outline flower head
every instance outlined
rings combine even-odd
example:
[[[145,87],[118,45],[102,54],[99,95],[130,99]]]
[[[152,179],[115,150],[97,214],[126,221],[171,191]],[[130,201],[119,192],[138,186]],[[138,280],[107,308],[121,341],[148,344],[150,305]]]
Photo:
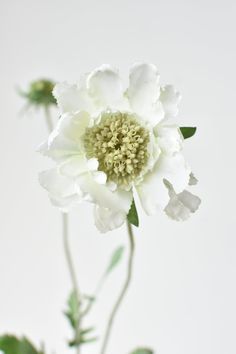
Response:
[[[49,193],[50,198],[53,204],[66,211],[74,204],[83,201],[88,201],[94,204],[95,223],[101,232],[105,232],[120,226],[124,223],[132,203],[134,190],[136,190],[142,206],[146,213],[150,215],[159,210],[164,210],[169,217],[178,220],[184,219],[197,209],[200,200],[184,189],[191,183],[191,169],[184,159],[182,152],[184,138],[179,127],[170,120],[177,115],[180,95],[172,86],[160,87],[158,71],[154,65],[141,63],[133,66],[130,71],[128,90],[124,88],[117,70],[107,65],[103,65],[92,72],[82,77],[78,83],[73,85],[62,83],[56,85],[53,92],[60,110],[61,116],[56,127],[47,141],[41,145],[40,150],[43,154],[52,158],[57,166],[40,174],[40,183]]]
[[[47,79],[42,79],[31,82],[31,83],[27,92],[21,92],[20,90],[20,94],[28,100],[29,104],[37,106],[45,106],[54,105],[56,104],[56,100],[52,94],[55,83]]]

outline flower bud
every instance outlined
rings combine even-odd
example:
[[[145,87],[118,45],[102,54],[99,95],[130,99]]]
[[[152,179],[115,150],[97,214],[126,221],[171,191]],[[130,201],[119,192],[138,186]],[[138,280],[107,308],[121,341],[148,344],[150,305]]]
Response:
[[[55,105],[56,101],[52,93],[55,84],[53,81],[46,79],[42,79],[34,81],[30,84],[28,92],[19,92],[22,96],[26,97],[30,104],[38,106],[42,105],[43,106]]]

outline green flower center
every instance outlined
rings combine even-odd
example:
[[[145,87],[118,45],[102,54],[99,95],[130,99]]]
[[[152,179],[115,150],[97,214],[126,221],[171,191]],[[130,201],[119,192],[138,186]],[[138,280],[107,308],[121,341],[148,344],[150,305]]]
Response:
[[[108,181],[114,182],[120,186],[127,187],[140,175],[147,163],[149,155],[147,147],[150,139],[148,130],[139,124],[135,116],[127,113],[115,112],[117,113],[104,113],[99,124],[87,129],[84,138],[84,144],[86,152],[88,158],[97,158],[99,163],[99,170],[104,171],[107,175]]]

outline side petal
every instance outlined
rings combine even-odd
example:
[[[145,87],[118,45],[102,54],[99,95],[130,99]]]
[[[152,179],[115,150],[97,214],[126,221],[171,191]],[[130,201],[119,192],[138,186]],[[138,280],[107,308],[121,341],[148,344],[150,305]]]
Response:
[[[176,194],[173,188],[169,183],[168,185],[170,200],[165,209],[166,214],[171,218],[174,220],[179,221],[183,221],[189,218],[191,214],[195,212],[198,209],[201,202],[200,198],[194,195],[188,191],[186,190],[178,194]]]
[[[162,103],[164,110],[166,119],[174,117],[178,114],[179,108],[179,103],[181,99],[181,97],[180,93],[176,91],[174,87],[171,85],[167,85],[163,87],[162,86],[160,96],[160,100]]]
[[[99,231],[103,233],[110,231],[119,227],[122,226],[126,219],[126,213],[123,211],[114,211],[107,208],[104,208],[96,205],[94,208],[94,212],[95,224]]]
[[[73,184],[73,179],[70,178],[59,174],[57,168],[54,168],[44,171],[39,174],[39,181],[40,185],[44,188],[51,194],[55,196],[64,197],[70,196],[76,193],[76,187],[74,183]]]
[[[182,150],[184,140],[182,134],[181,134],[178,126],[176,125],[165,125],[161,124],[156,126],[154,130],[156,136],[158,140],[158,144],[161,150],[166,154],[171,154],[171,155]]]
[[[125,107],[122,107],[125,101],[123,88],[122,83],[117,70],[108,65],[103,65],[89,74],[87,81],[87,85],[90,96],[92,97],[96,105],[104,110],[108,108],[115,108],[119,107],[121,109]]]
[[[77,177],[77,181],[78,187],[82,192],[90,197],[91,202],[105,208],[116,211],[122,210],[126,213],[128,213],[132,200],[132,191],[127,191],[121,190],[117,188],[114,192],[110,190],[109,186],[99,183],[97,183],[96,178],[96,174],[91,173],[87,173]]]
[[[39,181],[42,187],[46,189],[52,204],[57,207],[64,211],[68,211],[75,203],[79,203],[83,200],[84,196],[75,183],[73,179],[63,176],[59,174],[57,169],[55,168],[40,173],[39,177]]]
[[[87,112],[80,112],[75,114],[64,114],[60,119],[55,129],[50,135],[48,140],[46,144],[44,142],[39,148],[39,152],[57,161],[60,161],[73,156],[80,154],[83,150],[83,143],[81,142],[81,138],[90,122],[90,118]]]
[[[61,113],[81,111],[85,111],[91,113],[94,111],[93,101],[91,99],[88,94],[88,93],[85,88],[80,88],[78,85],[74,84],[72,85],[65,82],[63,83],[59,83],[55,85],[53,92],[53,94],[57,101]]]
[[[136,113],[147,120],[152,124],[156,125],[164,116],[162,104],[159,100],[160,92],[159,75],[155,66],[151,64],[142,63],[138,63],[133,66],[130,71],[129,82],[129,87],[127,93],[131,106]]]
[[[164,179],[165,179],[171,182],[178,192],[182,192],[188,184],[189,180],[190,170],[181,154],[177,153],[172,156],[168,156],[164,154],[160,156],[153,169],[145,175],[143,180],[136,188],[143,208],[148,215],[153,215],[159,210],[163,210],[168,203],[169,199],[168,190],[164,183]]]

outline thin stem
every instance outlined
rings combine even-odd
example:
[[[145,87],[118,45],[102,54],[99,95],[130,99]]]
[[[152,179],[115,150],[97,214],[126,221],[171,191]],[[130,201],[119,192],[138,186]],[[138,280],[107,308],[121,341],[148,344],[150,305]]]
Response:
[[[69,243],[68,222],[68,218],[67,214],[63,213],[62,214],[62,225],[63,239],[65,255],[71,279],[72,286],[77,300],[78,307],[78,311],[80,311],[80,294],[77,282],[77,278],[74,266]],[[53,128],[53,124],[49,106],[45,106],[45,114],[46,122],[49,134],[52,132]],[[79,344],[80,334],[80,329],[81,323],[80,316],[78,316],[78,321],[76,326],[75,335],[76,342],[78,342]],[[76,347],[76,354],[80,354],[80,348],[78,344]]]
[[[115,318],[117,313],[129,287],[132,278],[133,264],[134,254],[135,248],[134,237],[132,228],[131,224],[127,221],[127,226],[129,241],[129,255],[127,269],[127,273],[125,281],[120,293],[116,301],[109,318],[104,338],[101,351],[100,354],[105,354],[112,329]]]
[[[50,109],[48,105],[46,105],[45,108],[45,114],[46,122],[49,133],[51,133],[53,129],[53,125],[52,118],[50,113]]]
[[[78,287],[76,274],[73,262],[69,244],[68,227],[68,218],[67,214],[63,213],[62,214],[62,221],[63,233],[64,249],[67,263],[71,280],[74,292],[77,300],[78,306],[79,310],[80,308],[80,296],[79,287]],[[78,316],[78,321],[76,327],[76,332],[75,334],[76,338],[76,342],[80,343],[79,342],[80,336],[80,316]],[[79,354],[80,350],[79,345],[77,345],[76,348],[76,353]]]

